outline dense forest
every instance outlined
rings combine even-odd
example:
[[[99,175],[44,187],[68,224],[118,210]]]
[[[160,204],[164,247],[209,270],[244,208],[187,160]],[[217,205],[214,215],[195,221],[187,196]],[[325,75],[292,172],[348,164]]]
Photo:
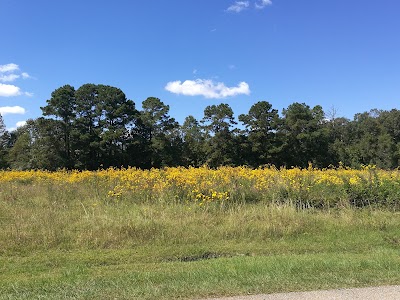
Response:
[[[141,110],[136,109],[135,103],[118,88],[104,85],[86,84],[76,89],[68,84],[55,90],[45,106],[41,108],[43,116],[34,120],[29,120],[26,125],[8,133],[0,114],[0,167],[16,169],[41,169],[54,170],[59,168],[89,170],[112,167],[136,167],[145,169],[169,166],[200,166],[206,164],[211,167],[245,165],[256,167],[268,164],[289,167],[293,166],[306,167],[310,163],[320,168],[342,164],[356,168],[369,163],[385,169],[398,167],[400,158],[400,110],[394,109],[390,111],[376,110],[356,114],[353,120],[336,116],[334,110],[326,114],[319,105],[312,108],[304,103],[293,103],[279,113],[267,100],[254,103],[247,114],[237,116],[241,126],[235,121],[234,113],[228,104],[211,105],[204,108],[204,117],[200,120],[188,115],[182,125],[169,115],[169,107],[158,98],[150,97],[143,101]]]

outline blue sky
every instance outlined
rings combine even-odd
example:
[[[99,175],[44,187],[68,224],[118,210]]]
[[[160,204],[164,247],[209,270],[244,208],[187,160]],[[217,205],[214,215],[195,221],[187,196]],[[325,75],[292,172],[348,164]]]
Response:
[[[396,0],[240,0],[160,0],[156,1],[122,0],[105,1],[99,0],[0,0],[0,109],[8,128],[14,128],[28,119],[41,116],[40,106],[44,106],[52,91],[67,83],[77,88],[86,83],[106,84],[121,88],[129,99],[133,99],[140,110],[142,100],[150,96],[158,97],[170,107],[170,114],[181,123],[190,114],[201,120],[206,105],[227,103],[233,108],[235,116],[248,112],[251,105],[261,100],[267,100],[280,112],[293,102],[304,102],[311,106],[321,104],[326,112],[334,107],[339,115],[352,119],[354,114],[375,108],[384,109],[400,108],[400,1]]]

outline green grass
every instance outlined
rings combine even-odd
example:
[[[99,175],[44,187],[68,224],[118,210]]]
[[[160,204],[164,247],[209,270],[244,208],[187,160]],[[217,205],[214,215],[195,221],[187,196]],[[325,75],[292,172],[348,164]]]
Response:
[[[169,299],[264,293],[392,284],[400,284],[400,213],[367,208],[362,209],[298,210],[292,206],[261,203],[234,205],[222,208],[217,205],[203,208],[186,204],[167,204],[162,202],[138,203],[131,199],[115,202],[83,189],[67,189],[27,184],[13,187],[12,194],[4,188],[0,194],[0,299]]]
[[[396,251],[371,251],[364,253],[320,253],[260,256],[243,256],[186,262],[141,262],[136,259],[134,250],[114,250],[105,252],[89,251],[75,253],[64,253],[60,252],[40,253],[27,257],[2,258],[1,299],[22,299],[45,298],[64,299],[69,298],[92,299],[169,299],[226,295],[248,294],[319,289],[338,287],[349,287],[399,283],[400,258]]]

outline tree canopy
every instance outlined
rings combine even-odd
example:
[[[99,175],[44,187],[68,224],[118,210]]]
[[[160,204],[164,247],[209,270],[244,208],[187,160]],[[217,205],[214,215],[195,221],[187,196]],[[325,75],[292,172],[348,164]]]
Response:
[[[246,165],[254,167],[270,164],[289,167],[293,166],[306,167],[310,163],[318,167],[343,164],[352,167],[370,164],[389,169],[398,167],[400,156],[400,111],[395,108],[389,111],[375,110],[356,114],[353,120],[336,116],[335,112],[326,114],[321,106],[311,107],[304,103],[295,102],[280,112],[267,101],[259,101],[252,105],[247,113],[238,116],[238,123],[229,104],[223,103],[205,107],[203,118],[199,120],[188,115],[181,126],[169,113],[170,107],[155,97],[149,97],[142,102],[141,110],[137,109],[134,101],[128,99],[121,89],[107,85],[85,84],[77,89],[67,84],[53,91],[42,110],[44,116],[28,121],[26,125],[8,133],[0,114],[0,168],[55,170],[59,168],[89,170],[111,167],[134,167],[145,168],[175,166],[200,166],[206,164],[213,168],[223,165]]]

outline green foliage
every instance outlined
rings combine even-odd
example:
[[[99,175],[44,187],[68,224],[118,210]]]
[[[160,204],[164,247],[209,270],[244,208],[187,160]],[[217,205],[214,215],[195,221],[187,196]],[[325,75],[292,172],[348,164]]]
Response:
[[[164,104],[159,98],[150,97],[142,102],[142,110],[139,114],[135,126],[131,131],[135,142],[139,149],[131,147],[131,151],[138,155],[140,160],[135,165],[146,168],[181,165],[182,142],[179,130],[179,125],[175,120],[168,115],[169,111],[169,106]]]
[[[236,124],[233,115],[233,111],[228,104],[215,105],[207,106],[204,111],[204,116],[201,122],[204,124],[207,136],[207,142],[205,146],[205,151],[207,158],[206,163],[212,167],[217,167],[223,165],[234,165],[235,158],[234,155],[234,138],[233,133],[230,128]]]
[[[238,119],[246,126],[246,133],[251,150],[251,155],[249,155],[248,163],[255,167],[262,165],[271,164],[279,165],[279,161],[276,154],[280,151],[281,142],[278,137],[277,133],[281,126],[282,122],[276,109],[272,109],[272,105],[266,101],[261,101],[253,105],[250,109],[248,114],[241,114]]]
[[[304,103],[294,102],[280,113],[268,101],[260,101],[251,106],[248,113],[239,115],[238,119],[243,126],[237,126],[232,108],[227,104],[210,105],[205,108],[203,118],[199,121],[189,115],[181,126],[169,113],[170,107],[154,96],[143,100],[141,112],[137,110],[134,103],[119,88],[100,84],[84,84],[76,90],[71,85],[65,85],[55,90],[47,101],[47,105],[41,108],[46,119],[32,121],[26,135],[21,129],[11,133],[4,131],[4,123],[0,119],[0,168],[11,167],[20,169],[43,168],[54,170],[58,168],[95,170],[99,168],[129,166],[145,168],[172,166],[200,166],[206,164],[213,168],[223,165],[235,166],[242,165],[257,167],[264,165],[307,167],[309,163],[320,168],[342,164],[355,168],[370,164],[386,169],[399,167],[400,155],[400,110],[394,109],[389,111],[377,110],[356,114],[353,121],[337,116],[334,109],[326,115],[321,106],[311,107]]]
[[[0,113],[0,169],[2,169],[8,166],[7,159],[8,147],[10,139],[10,136],[5,126],[2,115]]]
[[[56,170],[58,168],[62,168],[67,166],[67,157],[64,152],[65,146],[63,137],[64,131],[63,121],[41,118],[34,120],[28,120],[26,125],[18,129],[15,134],[15,141],[13,147],[9,150],[8,158],[11,168],[19,170],[34,169]]]
[[[283,110],[283,146],[282,150],[283,160],[286,166],[292,166],[307,167],[310,162],[319,167],[325,166],[331,162],[325,160],[329,149],[328,135],[328,131],[326,130],[324,118],[325,116],[321,106],[316,106],[312,109],[304,103],[293,103],[288,108]]]
[[[183,158],[182,163],[186,166],[193,166],[197,167],[201,166],[206,162],[205,155],[205,146],[206,138],[202,127],[198,121],[192,116],[187,116],[181,128],[183,144]]]

